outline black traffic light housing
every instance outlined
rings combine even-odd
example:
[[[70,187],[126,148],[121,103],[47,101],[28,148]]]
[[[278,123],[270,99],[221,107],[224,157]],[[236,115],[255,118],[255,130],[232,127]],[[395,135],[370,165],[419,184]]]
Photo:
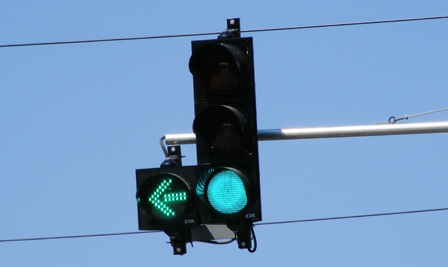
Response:
[[[235,38],[230,32],[222,35],[216,40],[193,41],[189,67],[194,79],[195,119],[193,125],[193,130],[196,135],[197,158],[198,164],[197,168],[198,180],[196,188],[196,193],[202,205],[199,205],[199,214],[202,223],[217,223],[252,222],[261,220],[261,212],[259,174],[257,128],[252,38]]]
[[[237,238],[239,248],[246,248],[251,252],[256,251],[256,240],[253,228],[253,222],[261,220],[261,212],[257,129],[252,38],[240,38],[240,19],[227,19],[227,29],[215,40],[193,41],[189,67],[194,79],[195,119],[192,127],[196,136],[198,166],[182,166],[180,150],[180,145],[169,146],[168,151],[160,140],[166,158],[159,168],[136,170],[137,186],[138,218],[140,230],[163,230],[169,237],[175,255],[182,255],[186,253],[186,243],[194,241],[208,241],[216,237]],[[219,224],[214,226],[213,232],[210,224]]]

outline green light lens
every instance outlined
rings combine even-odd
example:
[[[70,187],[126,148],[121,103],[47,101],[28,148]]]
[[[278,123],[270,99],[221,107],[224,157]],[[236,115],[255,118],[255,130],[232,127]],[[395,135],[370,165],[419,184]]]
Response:
[[[207,196],[210,203],[214,209],[221,213],[226,214],[234,214],[239,212],[247,205],[248,199],[246,189],[243,182],[241,178],[238,174],[231,170],[226,169],[221,171],[213,176],[210,181],[207,188]]]
[[[148,199],[151,204],[165,216],[168,217],[175,216],[175,212],[167,205],[166,204],[167,195],[172,195],[170,194],[165,194],[165,191],[166,193],[168,187],[172,184],[172,179],[164,179]]]
[[[145,185],[142,187],[141,191],[137,193],[137,201],[149,212],[151,217],[156,218],[162,221],[170,221],[178,218],[186,211],[189,201],[188,188],[184,182],[179,178],[170,174],[164,174],[155,176],[147,181]]]

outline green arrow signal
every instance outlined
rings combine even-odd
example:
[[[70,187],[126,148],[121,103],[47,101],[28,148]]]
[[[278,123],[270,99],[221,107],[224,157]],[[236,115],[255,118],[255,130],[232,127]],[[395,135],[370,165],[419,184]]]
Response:
[[[161,212],[168,217],[175,216],[175,212],[170,207],[165,204],[167,203],[181,201],[187,201],[187,192],[169,193],[163,194],[172,183],[172,179],[164,179],[152,194],[149,198],[149,201]]]

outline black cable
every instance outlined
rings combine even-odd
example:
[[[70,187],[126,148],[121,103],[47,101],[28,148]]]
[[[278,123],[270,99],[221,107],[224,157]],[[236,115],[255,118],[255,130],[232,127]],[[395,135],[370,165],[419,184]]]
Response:
[[[333,220],[350,219],[359,218],[374,217],[385,216],[398,215],[411,214],[420,213],[431,212],[444,211],[448,211],[448,208],[441,208],[439,209],[428,209],[424,210],[404,211],[399,212],[381,213],[374,214],[354,215],[349,216],[331,217],[326,218],[308,219],[298,220],[284,221],[276,222],[258,223],[254,225],[273,225],[278,224],[299,223],[307,222],[326,221]]]
[[[130,232],[115,233],[101,234],[82,235],[66,236],[46,237],[31,238],[15,239],[10,239],[0,240],[0,242],[8,242],[29,241],[38,241],[45,240],[66,239],[81,238],[96,237],[115,236],[124,235],[143,234],[159,232],[162,232],[157,230],[155,231],[150,231]]]
[[[319,221],[325,221],[334,220],[349,219],[371,217],[399,215],[410,214],[430,212],[448,211],[448,208],[440,208],[438,209],[430,209],[422,210],[406,211],[386,213],[369,214],[361,215],[344,216],[336,217],[321,218],[311,219],[297,220],[274,222],[258,223],[253,225],[260,225],[258,226],[267,225],[283,224],[294,223],[312,222]],[[162,232],[157,230],[151,231],[129,232],[102,234],[82,235],[68,236],[48,237],[30,238],[16,239],[12,239],[0,240],[0,242],[7,242],[30,241],[50,240],[59,239],[64,239],[81,238],[94,237],[115,236],[122,235],[145,234],[149,233]],[[253,235],[254,239],[255,241],[255,235]]]
[[[200,242],[206,243],[210,244],[221,245],[229,244],[235,241],[237,239],[233,238],[231,239],[230,239],[226,241],[218,241],[214,240],[204,241],[197,241]]]
[[[250,253],[254,253],[256,251],[257,247],[257,241],[254,229],[255,226],[253,225],[251,225],[251,232],[253,239],[253,244],[254,244],[253,248],[248,248],[248,250]]]
[[[85,40],[69,41],[62,41],[48,42],[30,43],[16,44],[0,45],[0,48],[11,47],[35,46],[48,45],[57,45],[68,44],[91,43],[101,42],[124,41],[141,40],[152,39],[172,38],[181,37],[187,37],[200,36],[220,34],[220,32],[212,32],[210,33],[194,33],[188,34],[166,35],[155,36],[139,37],[126,37],[122,38],[100,39]]]
[[[33,46],[54,45],[70,44],[91,43],[101,42],[124,41],[156,39],[187,37],[201,36],[212,35],[217,35],[222,32],[209,32],[207,33],[195,33],[185,34],[163,35],[156,36],[136,37],[113,38],[107,39],[101,39],[66,41],[44,42],[32,43],[10,44],[0,45],[0,48]],[[384,20],[376,21],[354,22],[347,23],[327,24],[320,25],[300,26],[291,27],[273,28],[245,30],[240,31],[243,33],[251,33],[273,31],[294,30],[309,29],[320,28],[337,27],[346,26],[367,25],[371,24],[392,23],[404,22],[419,21],[427,20],[446,19],[448,18],[448,16],[436,16],[432,17],[409,18],[405,19]]]
[[[394,23],[402,22],[421,21],[426,20],[447,19],[448,17],[448,16],[436,16],[432,17],[409,18],[404,19],[384,20],[375,21],[355,22],[346,23],[328,24],[319,25],[301,26],[292,27],[274,28],[263,29],[247,30],[241,30],[241,32],[258,32],[271,31],[294,30],[308,29],[321,28],[335,27],[348,26],[367,25],[371,24]]]

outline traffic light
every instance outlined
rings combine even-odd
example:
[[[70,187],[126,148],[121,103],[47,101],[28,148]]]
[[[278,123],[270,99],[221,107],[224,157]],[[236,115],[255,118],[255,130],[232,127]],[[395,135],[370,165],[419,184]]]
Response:
[[[179,167],[173,166],[162,166],[161,168],[145,169],[136,169],[137,185],[137,195],[139,226],[139,230],[158,230],[188,228],[199,225],[197,214],[195,197],[196,175],[196,166],[183,166]]]
[[[229,33],[225,33],[216,40],[193,41],[189,67],[194,79],[195,119],[192,127],[196,137],[197,160],[198,164],[197,169],[198,179],[195,191],[201,205],[198,205],[201,222],[205,224],[224,223],[252,222],[261,220],[261,213],[257,129],[252,38],[235,38]]]

